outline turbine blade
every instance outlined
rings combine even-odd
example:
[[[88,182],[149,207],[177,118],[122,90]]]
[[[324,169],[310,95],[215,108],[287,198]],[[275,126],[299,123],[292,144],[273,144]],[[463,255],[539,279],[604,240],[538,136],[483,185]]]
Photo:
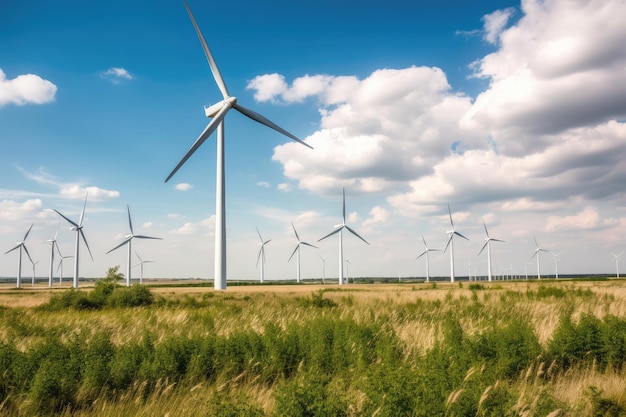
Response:
[[[295,227],[292,221],[291,223],[292,227],[296,237],[298,241],[299,243],[300,241],[300,239]]]
[[[347,226],[343,225],[342,226],[338,228],[332,232],[325,236],[319,239],[318,242],[327,238],[339,232],[345,227]]]
[[[29,252],[27,248],[23,243],[22,246],[28,257],[31,263],[34,263],[31,256],[30,256]]]
[[[157,237],[153,237],[142,235],[134,235],[131,237],[142,239],[148,239],[159,240],[163,240],[163,238]]]
[[[307,147],[313,149],[312,147],[294,135],[288,132],[268,119],[261,115],[241,105],[236,103],[234,106],[235,109],[249,118],[267,126],[298,142]]]
[[[25,242],[33,226],[33,225],[32,223],[25,235],[22,241]]]
[[[81,213],[78,225],[79,227],[82,226],[82,222],[83,222],[86,205],[88,193],[86,193],[86,195],[82,212]]]
[[[489,239],[492,241],[500,242],[504,242],[506,241],[498,239],[492,238]]]
[[[447,250],[447,248],[452,240],[454,235],[455,234],[451,233],[446,245],[443,252],[445,253]]]
[[[263,245],[263,239],[259,231],[258,227],[255,226],[257,232],[261,242],[262,242]]]
[[[489,240],[487,240],[482,247],[477,256],[481,256],[480,255],[487,246],[489,242]]]
[[[124,245],[129,242],[132,238],[133,237],[129,237],[124,240],[124,241],[107,252],[105,253],[108,254],[113,251]]]
[[[300,244],[296,245],[295,249],[294,249],[289,258],[288,261],[289,262],[293,256],[297,251],[299,249],[299,245]]]
[[[270,239],[262,243],[262,246],[264,246],[269,243],[270,243],[272,239]]]
[[[454,230],[454,226],[451,214],[451,212],[449,204],[448,203],[448,207],[450,222],[453,230]]]
[[[86,238],[82,229],[79,229],[78,233],[79,232],[87,248],[89,253],[92,260],[93,262],[93,257],[89,246],[87,242]]]
[[[21,247],[22,245],[22,243],[18,244],[16,246],[9,250],[4,253],[5,255]]]
[[[137,257],[140,261],[141,262],[143,262],[142,258],[141,258],[137,252],[136,250],[135,253]]]
[[[428,250],[423,251],[420,255],[418,255],[415,259],[417,260],[418,259],[427,253],[428,253]]]
[[[188,5],[184,1],[184,5],[188,13],[198,37],[202,45],[205,55],[207,59],[212,73],[216,83],[222,94],[224,99],[230,96],[222,76],[217,65],[205,40]]]
[[[354,235],[359,238],[367,244],[369,245],[369,242],[368,242],[355,231],[346,225],[345,228],[349,231]]]
[[[346,223],[346,218],[345,199],[345,187],[342,187],[342,211],[343,225],[347,224]]]
[[[536,248],[540,248],[539,247],[538,243],[535,237],[533,237],[533,239],[536,245]]]
[[[61,258],[63,257],[62,252],[61,254],[59,246],[58,244],[55,239],[55,241],[53,241],[53,246],[55,246],[57,250],[57,252]]]
[[[53,210],[68,222],[73,226],[77,228],[80,226],[62,214],[58,211],[59,210],[54,209]]]
[[[129,226],[131,234],[132,235],[134,235],[133,227],[130,212],[129,207],[127,204],[127,208],[128,218]]]
[[[318,249],[319,249],[318,247],[313,245],[306,242],[300,242],[300,244],[304,245]]]
[[[481,218],[484,228],[487,238],[489,238],[490,237],[485,223],[483,218],[482,220]]]
[[[262,254],[264,252],[264,248],[262,245],[261,247],[258,254],[256,263],[256,267],[258,267],[258,264]]]
[[[61,223],[59,221],[59,224],[53,240],[56,244],[56,241],[58,236],[59,230],[60,232],[60,227]]]
[[[454,230],[454,234],[459,236],[469,241],[469,239],[460,233],[455,231]]]
[[[205,141],[213,132],[222,121],[225,115],[231,107],[229,105],[225,105],[215,116],[196,140],[192,146],[177,165],[168,176],[165,181],[166,183],[170,179]]]

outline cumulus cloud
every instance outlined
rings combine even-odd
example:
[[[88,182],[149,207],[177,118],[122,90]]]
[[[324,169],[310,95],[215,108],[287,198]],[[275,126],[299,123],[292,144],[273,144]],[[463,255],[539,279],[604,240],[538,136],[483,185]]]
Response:
[[[179,183],[175,185],[175,189],[181,191],[187,191],[194,187],[193,186],[193,185],[186,183]]]
[[[486,15],[483,17],[484,27],[484,39],[491,44],[496,44],[500,35],[505,28],[510,18],[515,11],[513,8],[506,8],[508,9],[498,10]]]
[[[211,216],[196,223],[190,222],[186,222],[180,227],[176,229],[171,230],[169,234],[187,236],[196,234],[201,233],[205,235],[213,231],[215,224],[215,216]]]
[[[115,84],[118,84],[122,82],[134,79],[134,76],[124,68],[117,67],[113,67],[101,72],[100,73],[100,77],[109,81]]]
[[[0,201],[0,218],[5,221],[17,221],[29,217],[34,216],[42,210],[42,200],[37,198],[38,199],[29,199],[23,202],[19,202],[11,200],[4,200]]]
[[[293,186],[291,184],[287,183],[281,183],[277,185],[277,189],[280,191],[285,192],[289,192],[293,190]]]
[[[589,206],[580,212],[574,215],[558,217],[560,216],[549,216],[546,222],[545,230],[549,232],[559,230],[586,230],[596,228],[600,221],[600,216],[598,211],[596,208]]]
[[[367,227],[387,224],[389,217],[389,211],[381,206],[376,206],[371,209],[369,215],[371,216],[367,218],[363,224],[364,227]]]
[[[57,89],[57,86],[51,82],[42,78],[37,75],[31,74],[20,75],[12,79],[7,79],[6,75],[0,68],[0,107],[9,104],[21,105],[32,104],[44,104],[54,101]]]

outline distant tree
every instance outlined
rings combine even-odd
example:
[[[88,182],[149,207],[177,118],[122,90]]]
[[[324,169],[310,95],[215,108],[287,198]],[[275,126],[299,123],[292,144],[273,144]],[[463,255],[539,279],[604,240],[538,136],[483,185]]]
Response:
[[[104,280],[114,283],[116,282],[124,279],[124,274],[120,272],[119,271],[120,266],[118,264],[117,266],[109,268],[105,277]]]

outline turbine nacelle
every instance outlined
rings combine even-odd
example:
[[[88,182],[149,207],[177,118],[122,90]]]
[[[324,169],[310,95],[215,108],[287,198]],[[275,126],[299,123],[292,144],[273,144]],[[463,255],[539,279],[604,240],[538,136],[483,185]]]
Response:
[[[204,107],[205,114],[207,118],[213,118],[222,109],[227,106],[231,108],[235,107],[237,101],[237,97],[228,97],[223,100],[219,102],[208,107]]]

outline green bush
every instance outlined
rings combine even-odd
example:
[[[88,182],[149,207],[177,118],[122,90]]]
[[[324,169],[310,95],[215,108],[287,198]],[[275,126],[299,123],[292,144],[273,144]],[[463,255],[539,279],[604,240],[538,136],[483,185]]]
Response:
[[[106,299],[106,305],[114,308],[125,307],[135,307],[148,306],[152,304],[154,300],[154,297],[150,290],[145,286],[138,284],[134,284],[129,287],[121,287],[119,286],[114,288]]]

